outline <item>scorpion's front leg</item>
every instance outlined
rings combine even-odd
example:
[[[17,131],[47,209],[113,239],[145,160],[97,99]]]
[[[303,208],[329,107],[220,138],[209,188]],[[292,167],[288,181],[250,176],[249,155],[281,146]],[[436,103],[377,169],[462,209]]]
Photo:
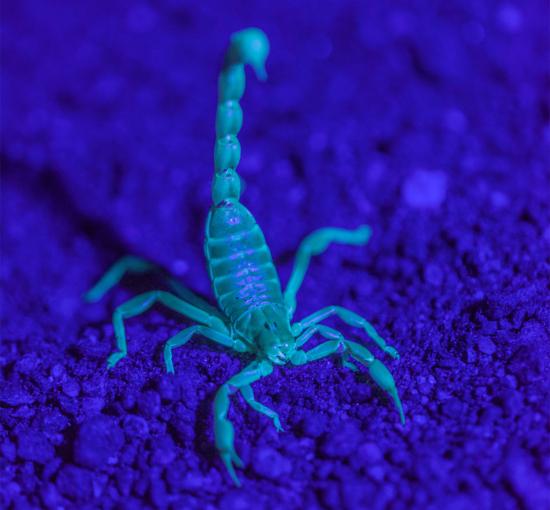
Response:
[[[302,339],[302,345],[312,336],[311,330],[320,334],[330,340],[315,347],[301,356],[296,358],[295,364],[304,364],[308,362],[313,361],[335,354],[349,354],[353,358],[367,367],[370,375],[377,385],[391,396],[400,415],[401,422],[404,423],[405,419],[401,401],[398,394],[394,379],[387,367],[381,362],[366,348],[355,342],[345,339],[343,335],[335,329],[321,325],[317,325],[305,332],[297,341],[297,347]]]
[[[296,340],[296,349],[300,349],[313,335],[319,332],[321,335],[325,326],[321,325],[314,325],[309,327],[298,336]],[[350,354],[347,350],[341,354],[341,358],[342,366],[356,372],[359,370],[350,360]],[[298,350],[297,359],[303,359],[303,352]],[[293,331],[297,331],[296,327]]]
[[[237,374],[224,383],[217,392],[214,401],[214,416],[215,438],[216,446],[225,465],[234,483],[239,487],[241,484],[235,472],[234,465],[241,468],[243,467],[243,462],[237,454],[234,448],[234,427],[227,417],[230,404],[230,395],[237,391],[247,387],[259,379],[272,373],[273,369],[272,364],[264,360],[262,361],[254,361]]]
[[[203,326],[192,326],[180,332],[169,339],[165,345],[164,352],[164,357],[166,368],[168,373],[174,373],[172,354],[172,349],[185,345],[191,339],[194,334],[199,334],[223,346],[234,349],[238,352],[246,352],[248,348],[245,343],[236,338],[209,327]]]
[[[208,313],[167,292],[161,291],[152,291],[137,296],[124,303],[116,308],[113,314],[113,323],[118,351],[110,355],[107,361],[108,368],[113,368],[120,359],[124,358],[127,354],[127,349],[126,334],[123,320],[138,315],[145,312],[157,302],[161,303],[168,308],[181,314],[188,318],[200,323],[210,326],[211,328],[226,334],[229,333],[225,325],[219,318]]]
[[[332,315],[336,315],[347,324],[353,327],[357,327],[363,329],[367,334],[378,346],[381,349],[395,359],[399,359],[399,353],[394,347],[390,345],[381,337],[373,326],[367,320],[356,313],[340,306],[328,306],[293,324],[292,331],[295,336],[299,335],[303,330],[324,320]]]

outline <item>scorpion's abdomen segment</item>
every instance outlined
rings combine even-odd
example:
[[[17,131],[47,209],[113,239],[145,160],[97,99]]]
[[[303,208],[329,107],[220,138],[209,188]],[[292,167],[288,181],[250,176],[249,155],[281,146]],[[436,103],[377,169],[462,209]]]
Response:
[[[249,210],[236,200],[226,200],[211,209],[206,229],[205,252],[209,267],[209,271],[216,298],[220,307],[235,325],[238,318],[248,311],[269,304],[282,304],[282,295],[278,276],[263,234]]]

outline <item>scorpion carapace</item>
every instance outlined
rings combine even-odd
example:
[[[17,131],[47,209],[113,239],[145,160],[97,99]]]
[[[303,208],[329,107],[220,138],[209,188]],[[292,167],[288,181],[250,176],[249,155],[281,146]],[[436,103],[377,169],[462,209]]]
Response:
[[[349,326],[361,329],[386,353],[395,359],[399,357],[397,351],[385,342],[368,321],[356,313],[339,306],[329,306],[293,323],[297,295],[312,256],[324,252],[331,243],[362,245],[367,244],[372,230],[365,224],[354,230],[327,228],[317,230],[305,238],[299,247],[291,276],[283,293],[270,252],[262,232],[250,211],[240,202],[241,184],[236,170],[240,159],[240,146],[237,136],[242,126],[242,112],[239,102],[245,90],[245,64],[251,65],[260,79],[266,79],[265,61],[269,52],[269,41],[260,29],[248,28],[232,35],[219,80],[214,157],[215,171],[212,188],[212,204],[206,224],[204,251],[215,297],[219,308],[212,306],[152,263],[137,257],[127,256],[117,261],[85,296],[90,301],[97,301],[127,273],[158,272],[164,277],[172,292],[158,290],[138,295],[114,309],[113,320],[117,349],[106,361],[110,369],[128,354],[124,320],[143,313],[156,303],[160,303],[198,324],[185,328],[166,342],[164,349],[164,360],[168,373],[174,373],[172,351],[197,335],[240,353],[247,353],[253,358],[249,364],[220,387],[214,398],[215,444],[234,483],[240,485],[235,469],[244,465],[234,449],[234,428],[228,417],[231,395],[238,391],[252,408],[272,419],[277,430],[282,431],[278,414],[255,400],[251,384],[272,373],[274,365],[290,364],[300,365],[336,354],[340,356],[344,367],[357,371],[354,361],[367,367],[371,377],[393,400],[404,424],[404,415],[393,377],[387,368],[364,345],[348,339],[335,329],[321,323],[333,314]],[[323,337],[325,341],[308,350],[303,349],[314,334]]]

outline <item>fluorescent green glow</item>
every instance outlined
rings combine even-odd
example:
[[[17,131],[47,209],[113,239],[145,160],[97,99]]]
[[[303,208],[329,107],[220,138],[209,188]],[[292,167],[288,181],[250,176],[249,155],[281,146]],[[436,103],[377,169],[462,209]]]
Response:
[[[346,339],[339,331],[319,323],[334,315],[351,327],[362,329],[381,350],[395,359],[400,358],[396,349],[387,344],[368,321],[356,313],[339,306],[326,307],[291,325],[296,306],[296,295],[303,281],[312,256],[321,254],[333,243],[362,246],[367,243],[371,235],[371,228],[364,224],[355,230],[325,228],[315,231],[304,239],[298,250],[293,270],[284,294],[265,238],[252,213],[240,202],[241,180],[237,172],[241,151],[237,136],[242,126],[242,112],[239,102],[245,90],[244,64],[250,64],[260,79],[266,78],[265,61],[269,52],[269,42],[262,30],[250,28],[234,34],[220,74],[214,156],[215,171],[212,186],[212,205],[206,224],[204,249],[213,290],[219,309],[212,306],[153,264],[140,258],[129,256],[117,261],[85,296],[88,301],[97,301],[127,273],[158,272],[175,293],[157,290],[136,296],[115,309],[113,320],[117,349],[106,361],[110,369],[128,354],[124,321],[145,312],[155,304],[159,303],[198,324],[185,329],[168,340],[164,349],[164,360],[168,373],[174,373],[172,350],[186,344],[196,334],[239,353],[248,352],[256,359],[221,386],[214,399],[215,444],[234,484],[241,485],[234,468],[244,466],[234,447],[234,428],[228,417],[231,395],[238,391],[252,408],[270,418],[278,432],[283,430],[277,413],[255,400],[251,384],[272,373],[274,365],[292,364],[298,366],[335,354],[340,356],[344,367],[357,371],[354,361],[366,367],[375,383],[393,399],[403,424],[405,417],[393,377],[387,368],[364,346]],[[316,333],[328,340],[308,351],[301,349]]]

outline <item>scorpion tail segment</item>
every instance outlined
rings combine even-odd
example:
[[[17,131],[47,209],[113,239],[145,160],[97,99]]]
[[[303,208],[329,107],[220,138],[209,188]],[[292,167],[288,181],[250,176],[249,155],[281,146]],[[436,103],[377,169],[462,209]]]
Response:
[[[403,425],[405,422],[405,417],[401,401],[398,394],[393,376],[383,363],[376,359],[369,365],[369,374],[378,385],[391,396],[399,413],[401,422]]]
[[[231,43],[226,56],[225,66],[243,63],[244,64],[249,64],[254,70],[258,79],[263,81],[268,77],[265,68],[265,62],[269,53],[269,41],[265,33],[261,30],[257,28],[248,28],[235,33],[231,37]]]
[[[267,76],[265,70],[265,64],[269,51],[269,42],[264,32],[256,28],[248,28],[232,35],[230,46],[226,54],[223,69],[219,76],[218,89],[218,104],[216,116],[216,139],[214,155],[215,174],[212,195],[215,205],[226,199],[239,199],[241,192],[241,183],[236,171],[241,155],[241,148],[237,136],[242,126],[243,114],[239,102],[244,94],[245,86],[245,76],[244,67],[247,63],[254,69],[258,78],[264,80]]]

